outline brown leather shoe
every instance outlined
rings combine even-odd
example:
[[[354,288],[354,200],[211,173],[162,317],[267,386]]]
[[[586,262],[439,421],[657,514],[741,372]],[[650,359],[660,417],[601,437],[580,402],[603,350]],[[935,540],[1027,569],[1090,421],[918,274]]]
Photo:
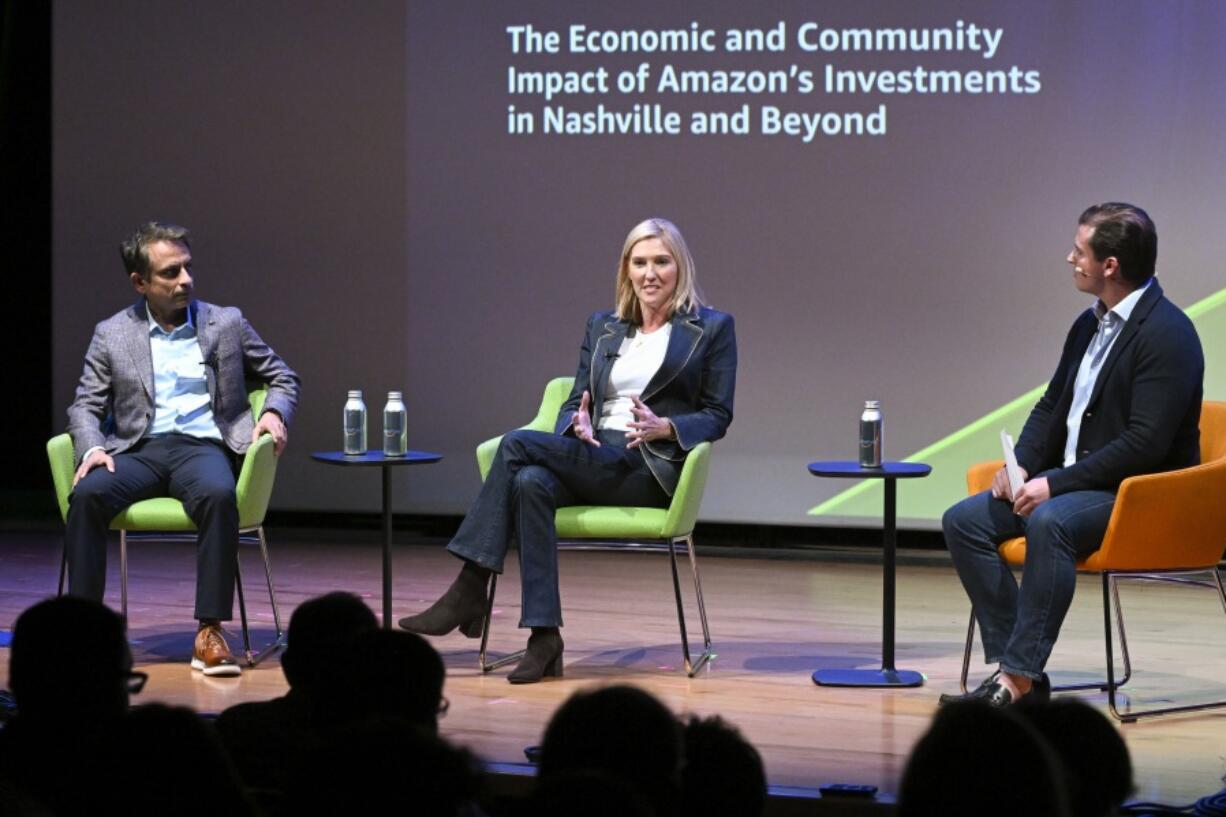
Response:
[[[231,652],[219,624],[210,624],[200,629],[196,635],[191,664],[192,668],[200,671],[207,676],[241,676],[241,667]]]

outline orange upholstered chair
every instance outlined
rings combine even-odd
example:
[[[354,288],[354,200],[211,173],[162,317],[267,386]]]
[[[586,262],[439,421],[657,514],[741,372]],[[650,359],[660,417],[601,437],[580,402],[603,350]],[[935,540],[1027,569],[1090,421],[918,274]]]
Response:
[[[1107,677],[1105,682],[1060,687],[1065,690],[1099,688],[1107,691],[1110,710],[1119,721],[1132,722],[1144,717],[1226,706],[1226,701],[1169,707],[1121,713],[1116,708],[1116,690],[1128,680],[1131,670],[1117,585],[1117,578],[1161,579],[1208,573],[1212,581],[1195,583],[1214,587],[1226,613],[1226,593],[1218,567],[1226,546],[1226,402],[1205,401],[1201,412],[1201,464],[1184,469],[1129,478],[1121,484],[1101,548],[1078,563],[1078,570],[1098,573],[1102,576]],[[991,461],[972,465],[967,472],[968,491],[972,494],[988,489],[1003,461]],[[997,551],[1012,566],[1024,564],[1026,541],[1021,537],[1002,542]],[[1120,635],[1124,675],[1118,682],[1114,676],[1111,606]],[[960,681],[965,691],[976,622],[972,611]]]

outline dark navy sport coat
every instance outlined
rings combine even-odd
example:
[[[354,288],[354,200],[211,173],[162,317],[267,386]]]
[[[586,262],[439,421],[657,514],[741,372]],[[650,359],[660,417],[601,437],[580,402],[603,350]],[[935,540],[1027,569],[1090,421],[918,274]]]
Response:
[[[1199,463],[1199,420],[1203,391],[1204,359],[1199,337],[1190,319],[1164,296],[1156,280],[1152,281],[1115,341],[1095,383],[1081,422],[1074,464],[1062,467],[1067,436],[1067,417],[1072,402],[1077,371],[1098,324],[1091,308],[1077,318],[1067,337],[1059,364],[1046,390],[1030,414],[1016,446],[1017,461],[1031,475],[1054,468],[1046,477],[1052,496],[1079,490],[1116,490],[1123,479],[1140,474],[1161,472],[1190,466]]]

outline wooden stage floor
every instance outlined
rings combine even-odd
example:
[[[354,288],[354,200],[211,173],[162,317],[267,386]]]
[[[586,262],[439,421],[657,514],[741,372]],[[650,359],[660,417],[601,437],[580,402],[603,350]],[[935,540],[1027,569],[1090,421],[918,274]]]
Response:
[[[693,680],[680,670],[680,647],[666,555],[571,551],[561,554],[566,678],[529,686],[509,686],[503,670],[483,676],[476,667],[476,643],[457,634],[433,640],[447,663],[450,711],[442,723],[443,734],[493,762],[523,763],[523,747],[537,743],[550,713],[573,691],[598,684],[633,683],[652,691],[678,713],[717,714],[737,725],[762,752],[773,785],[810,787],[829,782],[874,783],[889,800],[895,791],[909,751],[928,724],[940,692],[955,690],[969,606],[944,554],[903,554],[898,579],[898,666],[924,672],[925,686],[898,690],[818,688],[809,678],[820,667],[880,666],[881,573],[877,551],[828,551],[775,558],[735,558],[705,551],[700,559],[717,660]],[[161,701],[215,713],[235,703],[280,695],[286,686],[275,657],[236,679],[207,679],[189,670],[194,584],[194,548],[186,543],[143,543],[132,548],[130,627],[137,664],[152,676],[139,701]],[[1135,582],[1122,589],[1136,676],[1127,688],[1141,706],[1171,697],[1209,699],[1226,683],[1226,630],[1215,594],[1205,589]],[[1136,768],[1137,799],[1183,805],[1220,789],[1226,765],[1226,711],[1121,726]],[[273,530],[269,533],[283,617],[305,599],[336,588],[357,592],[380,610],[378,536],[370,532]],[[0,629],[9,628],[21,609],[54,591],[58,564],[58,533],[0,533]],[[1057,681],[1097,676],[1103,662],[1101,595],[1097,577],[1084,577],[1052,663]],[[420,610],[446,589],[458,566],[438,541],[395,548],[395,616]],[[512,564],[501,582],[491,645],[496,652],[520,648],[518,567]],[[258,636],[271,635],[271,619],[254,550],[243,549],[250,607]],[[107,599],[118,605],[117,553],[112,553]],[[1087,694],[1082,697],[1105,712],[1105,695]],[[7,679],[8,650],[0,650],[0,670]]]

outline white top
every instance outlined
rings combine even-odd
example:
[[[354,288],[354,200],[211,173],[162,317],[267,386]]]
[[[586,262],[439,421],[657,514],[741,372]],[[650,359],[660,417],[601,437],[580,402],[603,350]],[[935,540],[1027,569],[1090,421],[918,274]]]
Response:
[[[609,383],[596,425],[597,430],[609,429],[629,431],[628,424],[636,420],[630,410],[634,406],[631,397],[639,397],[663,362],[667,349],[672,327],[670,322],[650,333],[645,333],[640,329],[623,340],[609,374]]]

